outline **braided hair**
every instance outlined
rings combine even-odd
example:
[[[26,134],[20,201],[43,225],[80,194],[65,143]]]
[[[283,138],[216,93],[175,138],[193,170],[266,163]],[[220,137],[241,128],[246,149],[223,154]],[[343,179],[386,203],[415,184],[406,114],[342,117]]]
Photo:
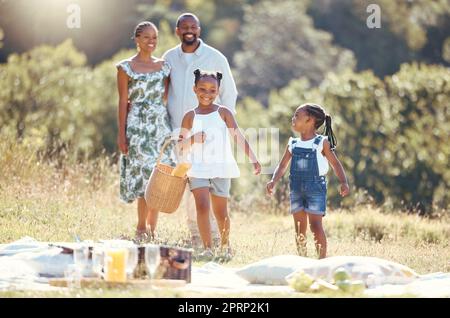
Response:
[[[195,86],[201,78],[206,77],[210,77],[216,80],[218,84],[219,87],[220,85],[220,83],[223,76],[222,77],[222,73],[218,72],[205,71],[198,69],[197,68],[194,72],[195,80]]]
[[[337,140],[332,130],[331,117],[329,114],[326,114],[324,109],[319,105],[311,103],[307,103],[300,106],[300,108],[304,110],[311,116],[315,119],[315,128],[317,129],[322,126],[325,121],[325,125],[323,135],[326,135],[328,138],[329,143],[330,141],[331,150],[335,149],[337,145]]]
[[[156,30],[158,30],[156,26],[156,25],[151,22],[147,21],[142,21],[144,22],[141,22],[135,27],[134,34],[132,38],[134,39],[140,36],[140,35],[146,27],[152,27]]]

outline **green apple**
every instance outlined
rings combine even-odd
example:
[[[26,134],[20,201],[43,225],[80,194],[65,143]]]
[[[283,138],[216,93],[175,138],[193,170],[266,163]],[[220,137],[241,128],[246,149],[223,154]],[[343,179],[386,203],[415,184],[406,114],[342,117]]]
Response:
[[[351,278],[349,274],[345,268],[341,267],[340,267],[336,269],[333,274],[334,281],[337,283],[337,282],[342,281],[348,280]]]
[[[351,291],[352,286],[350,281],[348,280],[341,280],[336,282],[336,286],[338,286],[338,288],[344,292],[348,292]]]
[[[308,291],[308,290],[314,282],[314,279],[309,275],[303,271],[298,271],[292,278],[289,282],[290,286],[294,289],[299,292],[304,292]]]

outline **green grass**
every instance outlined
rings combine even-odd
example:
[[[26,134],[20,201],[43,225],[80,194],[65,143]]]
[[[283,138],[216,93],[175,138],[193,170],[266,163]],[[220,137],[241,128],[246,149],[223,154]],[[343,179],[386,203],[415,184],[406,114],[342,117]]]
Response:
[[[44,163],[36,157],[33,147],[25,146],[3,141],[0,145],[0,229],[0,243],[8,243],[28,235],[42,241],[73,241],[75,233],[83,240],[115,239],[124,235],[132,237],[137,219],[136,204],[122,204],[118,198],[118,169],[105,158],[81,164],[66,160],[59,164]],[[328,239],[328,255],[355,255],[380,257],[404,264],[421,274],[441,271],[450,273],[450,224],[447,216],[432,220],[394,211],[388,213],[378,208],[369,206],[358,206],[350,209],[329,211],[324,219],[324,226]],[[294,235],[294,224],[286,206],[284,214],[277,213],[268,205],[258,205],[252,210],[252,205],[234,201],[231,205],[231,243],[236,255],[226,266],[239,267],[266,257],[284,254],[296,254]],[[160,214],[158,229],[159,236],[170,244],[178,245],[189,237],[182,206],[175,214]],[[151,291],[110,291],[81,290],[79,297],[173,297],[200,296],[192,292],[187,294],[179,291],[163,291],[156,294]],[[0,292],[0,297],[39,297],[43,292]],[[77,297],[73,292],[50,293],[50,297]],[[308,255],[315,258],[314,246],[309,232]],[[226,295],[236,297],[245,295]]]

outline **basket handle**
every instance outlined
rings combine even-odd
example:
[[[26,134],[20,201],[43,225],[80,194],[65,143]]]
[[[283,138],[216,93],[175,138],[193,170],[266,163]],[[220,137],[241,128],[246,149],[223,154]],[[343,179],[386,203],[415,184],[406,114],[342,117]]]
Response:
[[[156,164],[159,165],[164,151],[170,142],[174,140],[174,139],[171,138],[173,137],[167,137],[160,151],[159,155],[157,159]]]

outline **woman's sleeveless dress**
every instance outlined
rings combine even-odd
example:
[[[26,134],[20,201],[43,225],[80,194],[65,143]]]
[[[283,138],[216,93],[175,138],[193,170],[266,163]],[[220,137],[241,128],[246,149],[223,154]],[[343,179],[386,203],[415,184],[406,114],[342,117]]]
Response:
[[[163,101],[164,89],[164,79],[169,76],[170,70],[169,64],[165,61],[161,70],[149,73],[137,73],[132,70],[129,60],[124,60],[115,65],[119,67],[129,76],[128,91],[130,106],[127,117],[126,135],[128,143],[128,155],[121,154],[120,159],[120,199],[125,202],[129,203],[133,202],[136,198],[144,197],[146,186],[163,144],[166,138],[170,136],[171,132],[169,117],[168,113]],[[171,153],[172,147],[167,147],[164,153],[161,162],[172,164]]]

